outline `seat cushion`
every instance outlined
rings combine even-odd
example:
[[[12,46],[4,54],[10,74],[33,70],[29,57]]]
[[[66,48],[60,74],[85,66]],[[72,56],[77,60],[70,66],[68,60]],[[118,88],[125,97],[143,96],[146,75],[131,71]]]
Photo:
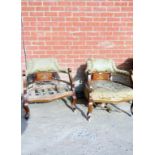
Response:
[[[38,95],[43,96],[47,96],[53,94],[62,93],[70,91],[71,89],[70,85],[69,85],[66,83],[61,82],[56,80],[52,80],[52,81],[41,83],[34,83],[30,84],[27,88],[27,93],[29,96],[33,96],[33,97],[37,95],[40,96]],[[38,91],[35,91],[36,90]]]
[[[90,94],[92,98],[94,101],[105,102],[114,102],[129,101],[133,99],[133,95],[132,92],[133,92],[132,88],[129,87],[121,84],[110,81],[104,80],[99,80],[97,81],[91,81],[91,83],[90,84],[93,89],[93,90]]]

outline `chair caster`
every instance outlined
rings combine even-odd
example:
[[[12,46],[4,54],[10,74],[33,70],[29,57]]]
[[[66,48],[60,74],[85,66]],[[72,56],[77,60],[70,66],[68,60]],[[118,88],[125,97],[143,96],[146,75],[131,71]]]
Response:
[[[75,112],[76,110],[76,108],[72,108],[72,111]]]
[[[110,113],[112,110],[109,108],[107,108],[106,111]]]
[[[29,119],[30,114],[28,113],[26,113],[24,118],[27,120]]]
[[[110,113],[112,110],[111,108],[107,106],[107,103],[105,106],[105,110]]]

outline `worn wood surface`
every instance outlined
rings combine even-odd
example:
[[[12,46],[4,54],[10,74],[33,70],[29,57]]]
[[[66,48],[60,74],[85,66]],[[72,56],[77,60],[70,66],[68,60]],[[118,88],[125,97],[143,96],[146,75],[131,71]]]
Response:
[[[111,74],[112,73],[100,72],[96,72],[92,74],[91,79],[94,80],[110,80]]]
[[[34,96],[28,96],[27,98],[27,102],[31,103],[38,102],[42,103],[43,102],[49,102],[54,100],[63,98],[68,96],[72,96],[73,95],[73,91],[67,91],[69,92],[59,93],[50,95],[40,96],[42,95]]]

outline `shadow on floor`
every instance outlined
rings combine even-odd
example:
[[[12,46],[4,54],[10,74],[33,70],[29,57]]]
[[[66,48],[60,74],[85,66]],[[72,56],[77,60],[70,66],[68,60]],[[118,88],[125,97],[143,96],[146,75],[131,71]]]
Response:
[[[77,109],[86,120],[87,118],[87,117],[85,113],[84,114],[83,110],[81,110],[76,104],[76,111]],[[66,99],[62,99],[67,107],[72,110],[71,106],[67,103]],[[80,102],[81,104],[81,99]],[[77,104],[79,104],[78,102]]]

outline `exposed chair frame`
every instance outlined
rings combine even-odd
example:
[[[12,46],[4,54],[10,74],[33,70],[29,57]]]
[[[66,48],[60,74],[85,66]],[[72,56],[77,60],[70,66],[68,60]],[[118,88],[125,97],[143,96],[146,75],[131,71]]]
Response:
[[[55,76],[52,77],[52,79],[44,81],[32,81],[32,87],[29,87],[28,78],[28,77],[30,74],[28,73],[26,77],[26,89],[25,94],[23,100],[23,106],[25,110],[25,119],[28,119],[30,115],[30,111],[28,107],[28,104],[31,103],[37,103],[50,102],[58,99],[62,99],[62,98],[71,96],[72,97],[71,108],[73,112],[76,110],[77,96],[76,98],[75,86],[71,73],[72,72],[71,68],[66,69],[68,70],[61,69],[52,71],[39,71],[31,74],[40,73],[48,73],[46,72],[51,73],[57,74],[62,73],[68,75],[68,77],[69,81],[60,79]],[[44,96],[36,95],[36,92],[37,91],[40,89],[40,90],[44,90],[44,88],[46,92],[48,88],[49,89],[50,89],[50,85],[44,86],[44,84],[49,83],[52,82],[61,82],[68,85],[70,89],[68,91],[64,92],[59,92],[55,94],[49,94]],[[38,84],[39,84],[39,88],[35,86]],[[56,84],[55,90],[57,91],[57,86]],[[35,95],[29,95],[32,91],[32,94],[35,94]],[[43,88],[42,86],[43,83]]]

